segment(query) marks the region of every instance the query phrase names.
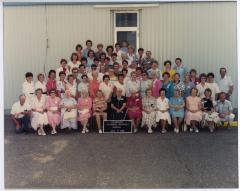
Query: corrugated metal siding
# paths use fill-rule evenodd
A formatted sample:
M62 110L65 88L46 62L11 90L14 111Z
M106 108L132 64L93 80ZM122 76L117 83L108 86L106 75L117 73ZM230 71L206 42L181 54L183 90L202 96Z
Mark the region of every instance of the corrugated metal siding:
M94 49L99 41L105 45L113 43L112 13L109 8L95 8L89 5L49 5L47 6L13 6L4 8L4 61L5 109L10 108L13 103L21 91L21 85L24 80L24 75L27 70L32 71L36 76L38 72L42 72L44 64L46 62L46 71L53 68L57 68L59 64L59 59L64 58L69 59L70 55L74 50L75 45L78 43L85 45L85 41L89 39L93 40ZM193 67L202 72L214 71L218 77L219 67L226 65L229 73L234 81L237 82L236 29L236 3L212 3L208 2L202 3L195 3L162 3L159 7L149 8L143 8L140 12L140 46L152 51L154 56L161 63L168 58L173 61L177 57L182 57L185 63L189 68ZM237 86L236 84L233 99L233 104L237 107ZM46 58L46 41L47 35L49 40L49 45Z
M169 59L173 62L176 57L181 57L186 65L190 68L196 68L199 72L214 72L217 80L219 77L219 68L223 66L227 67L228 74L231 75L232 79L235 83L233 99L233 105L237 108L237 54L236 13L236 3L218 2L213 3L209 2L203 3L204 2L194 3L172 3L162 4L158 7L142 9L140 24L140 46L145 48L145 50L151 50L153 55L159 62L162 65L165 60Z

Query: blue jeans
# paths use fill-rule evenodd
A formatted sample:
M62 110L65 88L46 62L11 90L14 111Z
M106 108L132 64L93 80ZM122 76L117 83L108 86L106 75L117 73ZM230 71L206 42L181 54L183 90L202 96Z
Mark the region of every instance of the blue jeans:
M30 122L30 116L28 115L24 115L24 117L15 119L20 123L20 128L16 129L16 133L21 133L25 131L25 132L29 132L30 128L29 130L28 125Z

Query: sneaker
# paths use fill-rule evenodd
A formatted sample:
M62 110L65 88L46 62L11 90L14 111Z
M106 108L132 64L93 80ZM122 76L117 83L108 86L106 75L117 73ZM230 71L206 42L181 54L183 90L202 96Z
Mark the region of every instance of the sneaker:
M189 131L192 132L193 130L193 128L190 128Z
M153 132L151 128L149 128L148 131L149 135L150 134Z
M45 136L46 136L46 134L44 130L42 130L42 135Z
M136 128L134 128L134 133L137 133L138 131L138 129Z
M51 133L52 135L57 134L57 131L56 130L52 130Z
M195 133L199 133L199 131L197 127L195 130Z
M179 133L179 129L175 128L174 127L174 132L177 133Z
M103 133L101 129L99 129L99 134L102 134Z
M167 131L165 128L161 130L161 133L165 134Z
M82 131L82 134L85 134L86 132L86 130L84 128Z

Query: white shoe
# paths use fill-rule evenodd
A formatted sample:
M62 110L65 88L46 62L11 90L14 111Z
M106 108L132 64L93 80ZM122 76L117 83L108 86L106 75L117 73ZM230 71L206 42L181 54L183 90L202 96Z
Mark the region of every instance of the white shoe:
M197 127L195 130L195 133L199 133L199 131Z
M183 131L186 132L188 128L186 124L184 122Z
M148 131L149 135L150 134L153 132L151 128L149 128Z
M175 128L174 127L174 132L177 133L179 133L179 129Z
M138 129L136 128L134 128L134 133L137 133L138 131Z
M99 134L102 134L103 133L101 129L99 130Z
M161 130L161 133L165 134L167 131L165 128Z
M82 134L86 134L84 133L86 132L84 128L82 131Z
M46 136L46 134L44 130L42 130L42 135L45 136Z
M37 133L40 137L42 134L41 129L38 129Z
M89 131L88 128L85 128L86 133L90 132Z
M193 130L193 128L190 128L189 131L192 132Z
M56 130L52 130L51 133L52 135L57 134L57 131Z

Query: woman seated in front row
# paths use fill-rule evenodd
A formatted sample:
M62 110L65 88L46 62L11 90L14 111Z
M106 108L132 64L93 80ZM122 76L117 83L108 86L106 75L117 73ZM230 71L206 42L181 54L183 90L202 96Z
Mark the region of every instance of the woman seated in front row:
M64 97L61 101L60 108L61 106L61 119L62 117L61 124L61 129L69 128L68 129L70 132L73 129L77 130L77 108L77 103L75 99L71 96L71 91L70 89L66 89L65 94L65 99Z
M84 88L81 92L81 96L82 97L78 98L78 102L77 106L79 115L78 118L78 122L79 120L82 126L83 126L82 133L88 133L89 131L87 127L89 118L91 117L92 102L92 98L90 97L89 96L88 90Z
M174 96L170 98L169 103L170 108L170 112L174 125L174 132L179 134L180 124L181 126L184 118L184 111L185 103L183 97L181 97L181 91L179 89L175 89L174 92Z
M48 119L45 107L45 96L43 96L43 90L39 88L35 92L36 95L33 99L31 106L32 110L32 114L31 125L36 132L37 130L38 135L46 135L45 131L44 130L44 126L48 124Z
M129 119L132 120L132 126L134 130L134 133L137 133L138 129L138 127L140 124L141 119L142 115L142 103L140 98L136 95L137 93L137 89L135 88L131 89L130 90L130 97L128 97L127 102L127 114Z
M116 90L116 96L113 96L111 100L111 107L112 111L111 114L110 119L115 120L124 120L126 116L126 97L122 95L123 90L120 88Z
M213 130L214 131L215 124L219 124L220 123L220 119L217 112L216 113L213 104L213 102L211 98L212 93L211 89L207 88L204 92L205 97L202 100L203 120L202 118L202 127L207 126L212 134Z
M145 125L148 129L148 133L152 133L152 128L156 128L156 101L155 97L153 97L152 93L152 89L147 89L146 91L146 95L142 100L142 122L141 126L144 127Z
M195 87L191 89L191 95L186 98L186 115L185 117L186 125L189 126L191 125L190 130L191 133L194 130L197 134L199 131L199 129L197 127L197 123L201 121L202 119L202 113L201 109L202 107L201 100L198 96L197 98L198 91Z
M171 125L171 120L170 115L168 109L169 111L169 102L168 98L165 97L165 93L166 91L163 87L159 92L160 96L157 100L156 107L156 122L159 122L162 128L161 131L163 134L167 132L166 128L167 124Z
M102 124L101 119L102 117L103 121L107 119L107 103L104 95L102 91L100 90L98 90L96 96L93 101L93 116L95 116L96 117L97 125L98 130L101 135L102 132Z

